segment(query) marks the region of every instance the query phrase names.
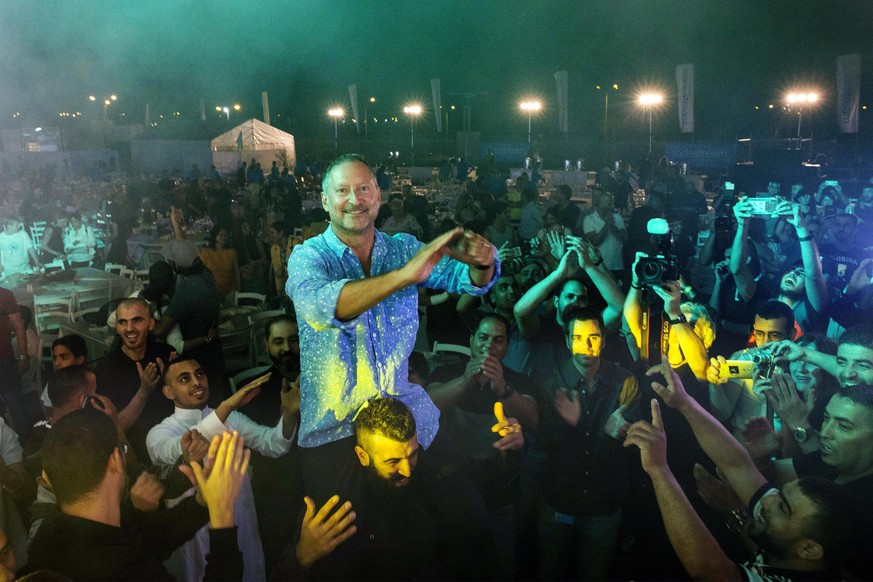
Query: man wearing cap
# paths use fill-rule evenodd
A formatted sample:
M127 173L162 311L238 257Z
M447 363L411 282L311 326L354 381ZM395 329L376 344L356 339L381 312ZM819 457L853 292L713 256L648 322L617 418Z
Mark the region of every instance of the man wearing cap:
M170 240L162 247L162 254L178 276L178 280L169 304L154 328L154 334L160 338L165 338L175 324L179 324L185 342L194 338L205 338L204 344L186 351L186 355L197 360L206 372L213 390L214 397L220 400L223 396L224 378L224 366L220 341L211 330L218 323L221 304L221 298L215 279L207 267L201 262L196 245L191 240Z

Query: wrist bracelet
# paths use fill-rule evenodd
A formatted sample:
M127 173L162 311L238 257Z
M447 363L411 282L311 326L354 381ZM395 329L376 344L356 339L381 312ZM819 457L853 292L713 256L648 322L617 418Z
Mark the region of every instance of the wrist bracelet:
M594 263L593 264L594 267L599 267L604 262L602 256L599 260Z
M18 356L18 360L22 361L26 361L30 359L29 355L23 354L21 354Z
M804 237L799 237L798 240L800 242L806 242L814 240L815 238L813 233L810 233L810 234Z
M204 336L205 342L208 344L212 342L213 341L212 338L207 335L208 336Z
M632 288L638 290L642 290L643 288L643 286L632 282L631 285Z
M491 268L492 268L493 265L473 265L474 268L483 271L485 271Z

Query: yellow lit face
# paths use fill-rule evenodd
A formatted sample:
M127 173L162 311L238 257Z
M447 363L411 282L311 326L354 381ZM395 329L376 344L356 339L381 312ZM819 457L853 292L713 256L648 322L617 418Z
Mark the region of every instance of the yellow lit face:
M600 358L603 342L603 336L599 324L596 320L573 320L571 323L571 330L568 340L568 347L571 349L574 359L578 357L587 358Z
M420 448L417 435L405 442L396 441L379 434L367 434L355 448L359 461L364 467L368 467L380 478L389 483L394 487L402 487L407 485L418 461Z

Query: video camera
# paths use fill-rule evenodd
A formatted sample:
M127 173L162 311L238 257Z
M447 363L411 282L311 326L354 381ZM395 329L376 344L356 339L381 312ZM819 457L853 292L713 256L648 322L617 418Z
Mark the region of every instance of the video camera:
M667 221L662 218L653 218L647 224L647 230L657 248L657 255L653 257L644 257L637 262L635 273L639 280L641 285L650 287L661 284L666 281L677 281L680 276L678 259L672 252L672 235Z

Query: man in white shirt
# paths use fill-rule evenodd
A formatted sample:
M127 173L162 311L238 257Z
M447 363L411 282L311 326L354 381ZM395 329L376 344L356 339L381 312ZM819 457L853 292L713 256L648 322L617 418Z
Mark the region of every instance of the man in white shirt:
M0 276L6 277L18 274L30 274L31 268L36 269L39 265L38 258L32 240L24 230L22 222L20 218L13 216L3 218L3 230L0 234Z
M257 424L236 410L250 402L259 392L261 386L270 379L270 373L262 376L243 387L213 410L208 406L209 388L207 377L200 365L193 359L180 358L170 361L164 371L164 395L175 403L175 412L148 432L146 443L152 462L163 465L173 465L183 453L182 441L205 438L207 442L226 431L236 431L243 436L248 447L266 456L277 457L287 453L297 430L300 392L297 385L284 383L281 395L282 416L276 426L271 428ZM245 564L244 580L265 580L266 576L263 551L259 534L251 486L247 479L234 506L237 519L239 545ZM201 580L204 574L208 549L208 532L205 527L190 541L177 550L170 559L167 567L178 579Z
M614 199L611 193L603 191L596 191L592 198L592 205L595 211L583 218L583 231L587 240L598 248L607 268L619 277L624 268L622 257L622 248L627 239L627 232L621 216L614 209Z
M64 250L73 266L89 263L94 259L96 246L96 238L93 229L89 226L84 224L79 213L71 214L69 225L66 230L64 236Z

